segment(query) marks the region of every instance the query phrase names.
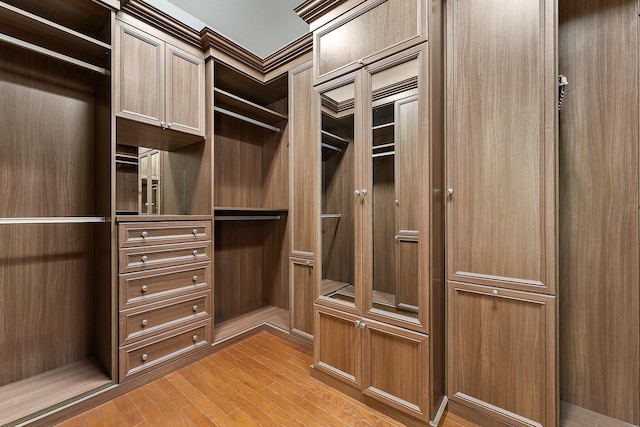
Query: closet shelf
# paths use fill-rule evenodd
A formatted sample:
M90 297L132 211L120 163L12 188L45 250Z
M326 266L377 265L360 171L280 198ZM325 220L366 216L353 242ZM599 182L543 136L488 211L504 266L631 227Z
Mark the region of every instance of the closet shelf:
M287 209L241 208L215 208L215 212L214 221L257 221L280 220L283 213L287 213Z
M395 151L389 151L387 152L375 153L370 157L375 158L382 157L391 156L395 155Z
M372 130L376 131L376 130L388 128L394 127L395 123L393 122L389 122L391 123L386 123L381 125L375 126L372 127Z
M288 118L287 116L242 98L218 88L214 88L214 111L231 116L268 129L278 132L280 131L280 123Z
M87 217L24 217L4 218L0 218L0 225L25 224L71 224L94 223L105 223L106 221L105 217L98 217L89 216Z
M331 146L340 145L346 145L350 143L350 141L337 135L331 133L323 130L321 132L322 137L322 141L323 143Z
M1 40L5 42L79 66L103 74L107 73L103 65L107 63L108 55L111 50L110 44L46 18L0 0L0 22L3 22ZM41 6L42 13L50 13L46 6ZM106 18L108 11L104 9Z
M334 214L330 214L328 213L326 214L321 214L321 218L341 218L342 216L343 215L338 213Z

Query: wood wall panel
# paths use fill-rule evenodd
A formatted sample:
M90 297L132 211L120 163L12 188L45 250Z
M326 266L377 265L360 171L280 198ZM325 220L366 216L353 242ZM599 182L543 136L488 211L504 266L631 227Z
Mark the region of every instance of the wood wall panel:
M504 286L554 294L556 276L555 259L555 113L555 0L522 0L505 2L501 0L453 2L451 13L450 84L448 148L449 168L448 186L454 189L449 212L449 280Z
M427 197L420 194L422 187L417 177L430 175L429 165L421 164L421 151L429 151L420 145L430 143L420 135L419 104L417 97L396 102L395 118L396 122L395 131L396 170L397 206L397 216L396 233L402 230L418 230L419 219L421 215L420 206L421 197Z
M307 266L304 262L291 259L291 266L292 271L291 278L293 281L292 291L295 297L292 301L292 331L299 331L310 336L314 334L313 309L313 302L315 298L315 271L313 266Z
M287 310L289 309L289 270L288 266L289 248L289 226L286 213L280 213L280 220L267 221L263 222L264 247L263 245L262 299L263 303L281 308Z
M0 115L3 119L3 129L0 135L0 192L4 201L0 205L0 217L45 216L85 216L94 214L93 184L94 94L93 78L73 67L5 45L0 51ZM57 225L0 225L0 318L4 319L0 328L0 386L15 381L89 357L92 353L92 310L94 259L94 225ZM101 209L108 206L108 200L100 200ZM109 357L103 352L104 360L108 363Z
M640 280L638 244L638 185L639 95L638 72L638 2L634 0L600 0L588 1L569 0L560 2L559 71L569 77L569 97L560 115L560 284L560 397L563 401L637 425L640 421Z
M371 193L372 203L372 234L369 242L365 242L365 245L371 245L373 254L373 290L394 294L397 286L396 279L396 248L395 235L397 231L396 210L396 186L394 180L394 156L385 156L371 159L370 157L364 161L372 161L373 185Z

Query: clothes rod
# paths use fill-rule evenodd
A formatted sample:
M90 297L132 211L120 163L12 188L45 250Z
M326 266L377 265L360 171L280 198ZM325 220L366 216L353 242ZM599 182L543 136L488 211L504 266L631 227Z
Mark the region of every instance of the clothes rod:
M337 152L339 153L343 151L342 150L336 147L325 143L321 143L321 145L323 148L327 148Z
M281 218L279 215L271 216L264 216L266 215L258 216L260 215L252 216L248 216L230 215L226 216L220 215L222 216L214 216L214 220L219 221L246 221L269 220L278 220Z
M342 215L340 214L321 214L321 218L341 218Z
M389 156L395 155L395 151L392 151L388 152L378 153L372 154L372 158L380 157Z
M280 128L273 126L263 122L257 120L223 108L222 107L214 106L214 110L220 113L225 114L230 116L259 126L276 132L280 132Z
M0 218L0 225L19 224L70 224L93 223L106 223L105 217L24 217L16 218Z
M0 41L2 41L13 45L19 47L51 57L86 69L103 75L107 74L106 68L99 67L63 54L54 51L7 35L0 32Z
M139 163L135 161L131 161L125 160L116 159L115 163L118 164L123 164L135 166L139 166Z

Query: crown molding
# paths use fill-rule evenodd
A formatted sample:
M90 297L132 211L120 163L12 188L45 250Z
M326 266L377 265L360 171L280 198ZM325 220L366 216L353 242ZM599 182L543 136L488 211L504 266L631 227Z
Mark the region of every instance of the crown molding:
M346 2L348 0L307 0L293 9L301 19L310 24L335 8Z
M200 33L200 44L203 50L212 49L222 52L243 64L263 74L263 60L258 56L221 34L211 28L205 27Z
M263 72L266 74L276 69L312 52L313 48L313 33L308 33L287 45L265 58L263 62Z

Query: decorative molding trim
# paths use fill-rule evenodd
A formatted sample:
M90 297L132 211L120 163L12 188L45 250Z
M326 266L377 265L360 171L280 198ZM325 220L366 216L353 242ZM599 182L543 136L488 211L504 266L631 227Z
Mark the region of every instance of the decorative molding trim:
M242 63L262 73L263 73L263 60L258 56L214 30L206 27L200 31L200 45L205 51L210 48L221 51Z
M336 7L346 2L348 0L307 0L293 9L301 19L310 24Z
M312 52L313 48L313 33L308 33L265 58L263 62L263 71L265 74L281 66L291 62L300 57Z
M159 29L185 42L197 47L201 47L201 38L199 33L195 30L187 26L173 17L149 5L142 0L121 0L121 10L125 11L130 14Z

